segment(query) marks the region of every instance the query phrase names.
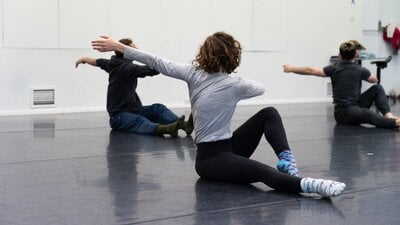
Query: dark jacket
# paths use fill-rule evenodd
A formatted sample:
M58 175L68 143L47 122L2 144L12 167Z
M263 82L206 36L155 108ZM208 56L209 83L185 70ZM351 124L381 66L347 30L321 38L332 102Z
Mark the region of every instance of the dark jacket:
M148 76L153 76L159 74L159 72L148 67L149 66L144 66L135 64L130 60L121 58L117 58L113 55L111 59L96 59L96 65L102 69L109 73L109 80L107 94L107 110L110 116L112 116L120 112L134 112L139 110L142 106L141 100L136 92L137 82L137 78L142 78Z

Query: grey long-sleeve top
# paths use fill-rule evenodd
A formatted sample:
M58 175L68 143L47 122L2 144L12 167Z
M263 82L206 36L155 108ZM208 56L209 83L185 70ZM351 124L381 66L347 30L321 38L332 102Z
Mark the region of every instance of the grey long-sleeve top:
M231 138L232 134L230 130L231 120L237 104L240 100L249 98L263 94L265 90L263 86L252 80L231 76L225 73L209 73L190 64L179 64L163 58L158 57L146 52L134 48L126 47L124 51L124 58L138 61L145 64L151 68L158 71L164 75L185 81L188 85L190 101L194 120L195 142L197 143L218 141Z

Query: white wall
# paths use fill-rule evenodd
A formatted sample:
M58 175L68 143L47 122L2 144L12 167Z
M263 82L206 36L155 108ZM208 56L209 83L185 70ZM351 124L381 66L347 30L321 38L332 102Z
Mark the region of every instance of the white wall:
M233 34L244 45L242 64L238 71L241 76L259 81L268 89L265 95L243 102L249 104L258 103L330 101L326 93L326 79L311 78L284 74L281 65L287 63L299 65L326 66L329 62L329 56L337 54L339 42L348 39L362 39L362 2L356 0L357 4L353 5L350 0L231 0L155 0L149 1L135 0L0 0L0 29L4 32L0 37L0 115L35 113L105 110L107 74L97 68L84 65L75 70L74 61L82 56L109 57L112 53L98 53L90 49L90 41L102 33L107 33L117 38L132 37L141 48L167 58L182 62L191 62L199 45L206 36L216 31L223 30ZM187 106L187 92L185 83L162 76L140 80L138 91L144 103L162 102L170 106ZM56 87L56 107L47 109L30 109L30 91L31 87ZM35 6L35 11L29 11L29 7ZM282 11L280 14L270 8Z

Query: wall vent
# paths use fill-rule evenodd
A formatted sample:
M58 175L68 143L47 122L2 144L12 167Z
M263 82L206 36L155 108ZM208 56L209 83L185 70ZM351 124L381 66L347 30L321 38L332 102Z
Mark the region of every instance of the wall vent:
M31 105L32 108L41 107L54 107L55 105L55 89L53 88L46 88L42 89L31 89L32 94Z
M333 90L331 82L327 82L326 85L326 92L327 96L333 96Z

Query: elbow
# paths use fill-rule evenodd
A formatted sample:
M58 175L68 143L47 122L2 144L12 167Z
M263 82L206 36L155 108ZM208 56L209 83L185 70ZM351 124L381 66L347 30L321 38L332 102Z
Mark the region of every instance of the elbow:
M305 74L309 74L313 75L315 72L315 70L314 69L310 67L306 67L305 72Z
M375 83L374 84L378 83L379 79L378 81L377 77L373 77L367 80L371 83Z
M263 95L265 93L265 89L266 88L262 87L261 86L259 95Z
M307 71L307 72L309 75L320 76L322 75L320 71L316 69L312 68L308 68Z

